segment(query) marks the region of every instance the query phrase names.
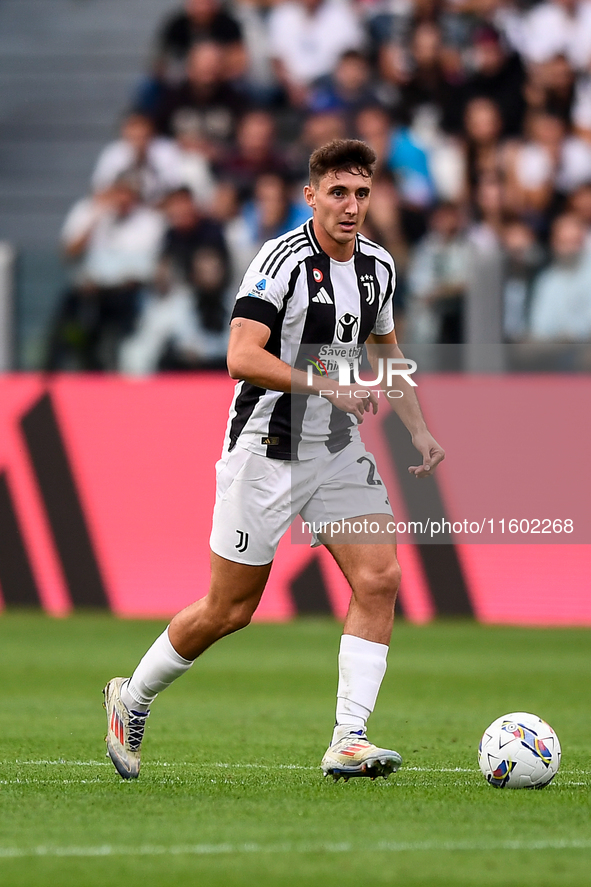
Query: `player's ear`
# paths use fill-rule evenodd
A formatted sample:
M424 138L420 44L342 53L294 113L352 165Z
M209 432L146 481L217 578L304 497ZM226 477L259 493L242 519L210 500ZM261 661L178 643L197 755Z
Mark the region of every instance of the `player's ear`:
M314 187L310 184L304 186L304 196L307 204L313 209L315 209L316 203L316 192Z

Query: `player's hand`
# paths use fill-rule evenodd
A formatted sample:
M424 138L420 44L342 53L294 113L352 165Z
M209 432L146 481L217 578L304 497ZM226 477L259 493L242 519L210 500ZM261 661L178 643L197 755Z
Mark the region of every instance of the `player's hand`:
M328 400L339 409L345 412L350 413L356 417L359 424L362 424L365 413L371 411L375 415L378 410L378 396L376 392L370 389L365 389L342 386L335 386L334 390L329 395L325 395ZM357 396L355 391L368 391L367 396Z
M418 478L422 478L430 476L435 468L445 457L445 453L443 449L428 432L423 432L412 437L413 444L421 455L423 460L421 465L410 466L408 470L410 474Z

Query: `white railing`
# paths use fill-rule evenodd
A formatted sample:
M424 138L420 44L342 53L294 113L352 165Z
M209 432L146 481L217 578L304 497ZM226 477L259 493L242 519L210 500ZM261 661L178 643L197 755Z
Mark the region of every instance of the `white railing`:
M15 249L10 243L0 241L0 372L7 372L13 368L13 329L14 315L13 310Z

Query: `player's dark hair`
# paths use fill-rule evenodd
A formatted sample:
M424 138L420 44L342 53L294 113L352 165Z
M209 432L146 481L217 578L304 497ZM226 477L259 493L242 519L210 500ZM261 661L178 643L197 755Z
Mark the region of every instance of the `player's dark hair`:
M352 139L335 139L314 151L310 157L309 166L310 184L317 187L321 179L329 172L343 171L361 175L366 178L371 178L374 173L377 157L373 149L363 141Z

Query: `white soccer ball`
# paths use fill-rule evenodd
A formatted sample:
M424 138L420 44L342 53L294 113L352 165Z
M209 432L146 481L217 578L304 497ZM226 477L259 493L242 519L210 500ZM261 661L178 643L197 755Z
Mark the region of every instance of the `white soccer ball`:
M478 755L480 769L490 785L500 788L529 788L539 789L549 784L559 770L561 756L561 747L556 733L545 721L533 714L522 712L513 712L498 718L490 725L484 733L479 746Z

